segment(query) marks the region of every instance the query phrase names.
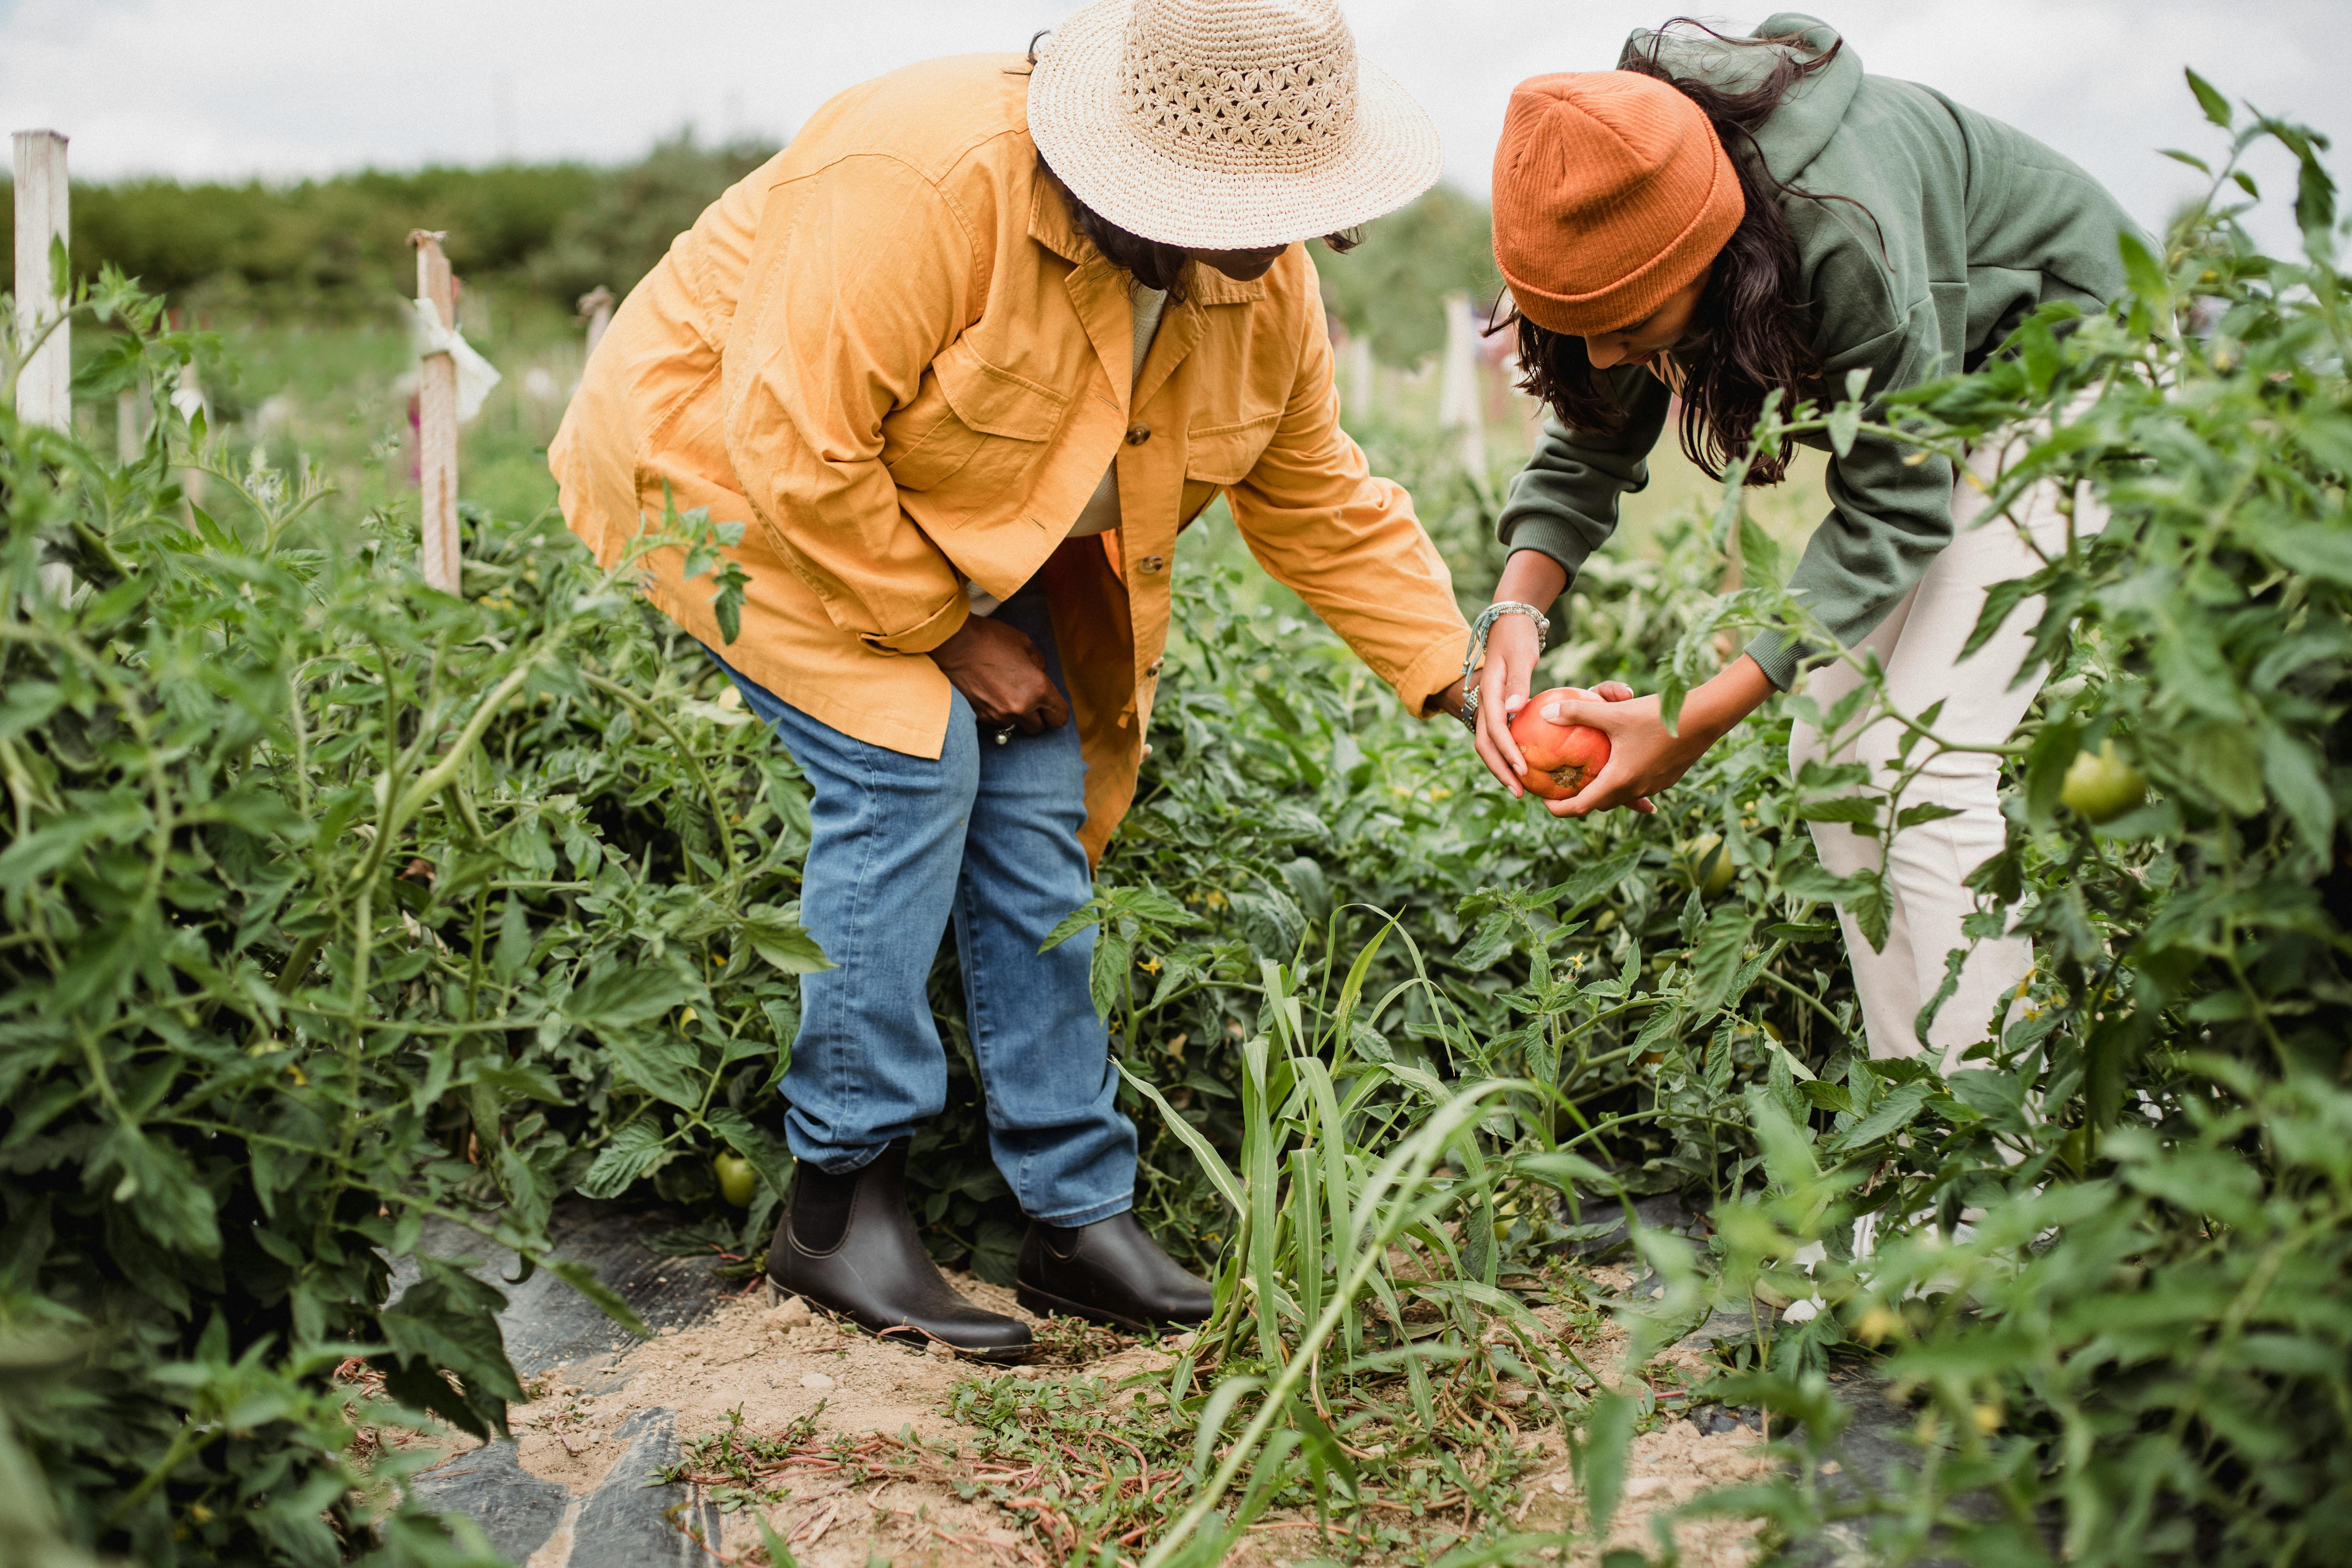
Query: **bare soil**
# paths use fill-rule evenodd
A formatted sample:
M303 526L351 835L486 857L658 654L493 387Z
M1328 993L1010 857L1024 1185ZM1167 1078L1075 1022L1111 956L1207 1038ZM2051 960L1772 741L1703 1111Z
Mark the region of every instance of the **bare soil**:
M1035 1363L1005 1372L846 1331L794 1302L772 1307L757 1286L698 1321L583 1366L553 1368L510 1419L523 1468L579 1496L602 1485L629 1444L622 1429L635 1411L672 1411L680 1443L735 1427L742 1438L797 1438L793 1458L760 1477L763 1486L788 1489L782 1500L737 1507L723 1514L722 1539L707 1542L716 1563L765 1563L754 1506L805 1568L865 1568L877 1555L899 1568L1042 1567L1063 1561L1048 1511L992 1502L973 1483L1018 1480L982 1458L983 1432L952 1419L953 1392L963 1380L1010 1377L1034 1384L1076 1376L1110 1380L1168 1371L1175 1360L1171 1349L1065 1321L1043 1321L1020 1310L1009 1290L961 1274L950 1280L979 1305L1030 1321L1043 1347ZM1713 1485L1754 1478L1770 1465L1756 1433L1745 1427L1713 1435L1675 1417L1637 1436L1611 1544L1654 1549L1652 1521ZM1530 1531L1558 1530L1581 1517L1582 1504L1556 1426L1526 1427L1518 1451L1526 1472L1511 1524ZM1741 1520L1681 1521L1673 1532L1688 1568L1748 1568L1758 1556L1755 1525ZM1314 1517L1269 1512L1230 1562L1259 1568L1286 1568L1292 1558L1321 1558ZM1588 1366L1612 1368L1622 1355L1622 1334L1607 1325L1573 1342ZM1672 1351L1650 1370L1666 1382L1696 1382L1706 1370L1696 1353ZM1427 1519L1433 1548L1473 1523L1457 1511ZM1588 1270L1593 1284L1621 1291L1630 1283L1618 1270ZM1554 1333L1571 1334L1566 1314L1546 1308L1537 1314ZM532 1558L562 1561L561 1539ZM1598 1553L1580 1546L1569 1561L1591 1563ZM697 1472L707 1488L725 1485L714 1473Z

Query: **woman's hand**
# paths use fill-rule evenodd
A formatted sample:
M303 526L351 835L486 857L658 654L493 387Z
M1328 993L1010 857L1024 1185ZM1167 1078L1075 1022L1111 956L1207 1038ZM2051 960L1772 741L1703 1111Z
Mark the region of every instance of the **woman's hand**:
M1510 732L1510 721L1529 701L1534 668L1540 652L1540 629L1531 616L1515 613L1500 616L1489 629L1485 662L1475 676L1481 690L1474 741L1479 755L1500 783L1516 797L1525 795L1526 761ZM1495 603L1508 601L1548 607L1566 586L1567 574L1556 562L1536 551L1514 552L1495 593ZM1631 700L1634 692L1622 682L1605 682L1591 694L1601 701L1615 703ZM1653 810L1646 800L1635 804L1640 811Z
M1769 697L1774 689L1752 658L1745 656L1685 697L1675 732L1668 732L1662 717L1660 700L1655 695L1629 700L1553 701L1546 704L1542 716L1553 722L1584 724L1601 731L1611 738L1611 754L1600 773L1575 797L1545 803L1556 816L1578 816L1620 805L1649 810L1647 797L1674 784L1721 737Z
M976 614L929 655L971 706L981 726L994 732L1015 727L1029 736L1060 727L1068 721L1068 707L1046 673L1044 659L1029 636L1015 627Z
M1480 753L1515 797L1525 794L1523 775L1527 765L1509 732L1509 719L1524 710L1530 698L1525 689L1529 682L1524 676L1517 682L1520 689L1507 696L1503 705L1490 713L1487 705L1493 694L1482 695L1478 741ZM1622 703L1635 699L1633 689L1622 681L1606 681L1587 692L1570 688L1582 698L1603 703ZM1507 756L1515 772L1507 775L1496 765L1489 749ZM1646 814L1655 809L1645 796L1630 802L1634 810ZM1506 689L1506 677L1496 679L1496 689ZM1547 711L1561 709L1568 704L1556 702L1548 706ZM1549 802L1555 812L1560 803Z
M1476 675L1481 693L1476 718L1475 744L1479 755L1495 775L1516 797L1525 793L1522 778L1528 765L1509 732L1509 721L1528 700L1534 665L1538 654L1538 628L1530 617L1515 614L1499 616L1489 631L1485 663Z
M1517 613L1500 616L1488 631L1485 663L1474 677L1481 690L1474 741L1479 755L1500 783L1517 797L1524 793L1525 760L1509 733L1509 721L1528 700L1535 662L1540 651L1540 629L1532 617ZM1512 552L1494 593L1494 603L1515 602L1547 609L1566 587L1569 574L1557 562L1537 551L1522 550Z

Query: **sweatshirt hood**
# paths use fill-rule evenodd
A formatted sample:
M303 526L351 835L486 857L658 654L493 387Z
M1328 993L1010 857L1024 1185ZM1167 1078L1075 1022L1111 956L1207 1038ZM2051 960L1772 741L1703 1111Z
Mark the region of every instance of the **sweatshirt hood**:
M1733 92L1755 87L1770 68L1775 53L1810 60L1836 48L1836 56L1826 68L1802 79L1757 132L1756 140L1769 172L1782 183L1793 182L1833 138L1861 83L1864 70L1855 52L1832 26L1802 13L1785 12L1774 15L1757 27L1751 38L1778 40L1763 47L1745 40L1722 40L1702 32L1664 33L1639 28L1630 36L1619 59L1620 68L1655 50L1658 61L1675 74L1697 79Z

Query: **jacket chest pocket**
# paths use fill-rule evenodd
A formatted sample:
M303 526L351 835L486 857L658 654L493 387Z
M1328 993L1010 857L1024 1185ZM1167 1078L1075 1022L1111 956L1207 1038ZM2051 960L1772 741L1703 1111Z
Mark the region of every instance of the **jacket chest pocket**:
M988 363L961 339L934 361L914 400L884 421L882 459L899 489L917 491L950 489L958 502L979 507L1027 479L1042 459L1067 406L1067 395Z
M1210 504L1222 489L1245 479L1272 439L1280 414L1274 411L1252 419L1188 430L1180 521L1188 523Z

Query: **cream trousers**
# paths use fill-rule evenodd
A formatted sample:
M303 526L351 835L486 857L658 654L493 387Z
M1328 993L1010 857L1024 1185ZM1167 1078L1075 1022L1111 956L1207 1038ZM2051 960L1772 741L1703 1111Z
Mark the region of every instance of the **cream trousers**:
M1916 1015L1944 984L1948 953L1970 947L1953 994L1945 1001L1927 1037L1947 1073L2004 1017L2032 968L2032 944L2015 936L1969 942L1960 928L1977 905L1964 879L2004 846L2005 827L1998 805L2000 757L1987 752L1948 752L1932 758L1904 790L1899 807L1937 803L1958 814L1904 829L1888 843L1836 822L1811 824L1821 861L1838 876L1884 868L1892 910L1885 944L1874 951L1849 912L1839 910L1873 1058L1917 1056ZM2039 689L2043 673L2015 682L2044 602L2037 595L2016 605L1995 636L1964 662L1959 657L1993 584L2033 574L2042 563L2021 534L2053 554L2064 549L2067 524L2056 486L2042 486L1979 527L2000 451L1989 447L1973 454L1954 491L1955 538L1885 622L1854 650L1876 652L1894 708L1916 719L1938 701L1945 704L1930 729L1957 745L1999 745L2010 741ZM1790 738L1791 770L1811 760L1867 764L1871 783L1862 788L1882 800L1895 781L1894 764L1903 729L1866 705L1835 735L1800 721ZM1841 662L1811 671L1803 689L1824 714L1862 679ZM2076 503L2077 531L2096 531L2105 511L2084 492Z

